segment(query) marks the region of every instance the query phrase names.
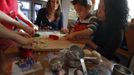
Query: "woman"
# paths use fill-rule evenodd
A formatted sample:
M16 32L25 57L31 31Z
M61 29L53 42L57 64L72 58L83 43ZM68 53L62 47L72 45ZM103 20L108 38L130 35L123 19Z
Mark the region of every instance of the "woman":
M128 25L127 19L128 15L128 11L127 0L100 0L100 2L97 14L98 22L99 24L95 33L93 40L89 40L87 44L89 48L90 48L97 51L102 55L107 58L107 59L112 60L115 52L116 52L116 49L120 46L122 39L123 41L124 32L125 32ZM78 69L75 71L76 75L85 75L83 74L81 69ZM104 73L103 75L105 75Z
M96 32L95 33L94 37L92 41L89 40L88 42L88 46L93 49L97 50L99 52L104 56L109 59L113 59L114 54L116 51L116 50L120 45L124 35L124 33L128 25L127 19L128 15L128 10L127 1L125 0L100 0L99 8L98 10L98 14L97 12L99 26Z
M60 7L60 0L48 0L46 7L47 8L43 8L39 10L36 21L35 20L35 24L37 24L38 25L40 29L49 30L61 30L61 29L63 26L63 19Z
M87 40L91 38L91 37L94 32L95 31L96 31L97 24L96 21L97 20L96 16L93 16L90 11L92 6L92 4L91 0L73 0L72 3L76 12L77 12L78 16L79 16L77 21L74 25L74 26L71 31L69 35L68 34L66 38L69 40L74 41L72 40L77 41L78 41L82 39L83 39Z

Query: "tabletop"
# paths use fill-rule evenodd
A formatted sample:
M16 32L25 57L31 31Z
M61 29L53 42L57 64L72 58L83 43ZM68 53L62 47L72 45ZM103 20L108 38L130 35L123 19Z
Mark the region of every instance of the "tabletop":
M36 70L32 70L28 73L24 74L19 72L17 68L16 69L16 65L17 64L13 63L12 70L12 75L53 75L52 72L50 64L50 60L54 58L55 56L56 58L58 54L59 56L60 51L70 47L70 46L74 44L80 46L78 47L82 47L85 45L81 44L73 43L68 41L64 39L63 35L56 31L57 32L44 32L40 31L42 32L37 32L42 36L40 37L36 37L34 38L39 40L38 41L43 38L43 44L47 42L47 45L46 45L41 48L35 47L38 49L35 49L34 57L39 64L38 67L40 67ZM92 72L93 70L98 72L98 75L109 75L111 74L114 63L113 63L105 58L105 57L102 56L102 62L98 63L100 64L90 63L86 63L86 67ZM66 75L74 75L74 70L76 70L76 68L69 67L67 64L69 63L66 63L64 69L66 73ZM53 40L48 38L49 36L50 35L56 35L60 36L58 40Z
M12 75L53 75L51 68L50 63L51 56L57 55L58 52L55 53L51 52L40 52L42 53L38 53L35 55L38 60L38 63L39 61L41 66L39 70L32 71L26 74L21 74L19 70L18 72L18 69L14 67L12 67ZM114 64L110 61L103 57L102 58L103 62L102 62L98 64L90 63L86 64L86 67L92 71L94 71L92 70L98 71L99 74L97 75L111 75L112 69ZM66 75L74 75L74 71L78 68L74 68L67 66L65 66L64 69L66 71Z
M53 51L63 49L65 48L68 48L72 45L77 45L82 48L82 46L83 48L85 44L83 43L76 43L69 41L65 39L65 34L63 34L58 31L46 31L48 32L44 31L39 31L36 33L40 34L40 37L34 37L34 40L38 42L32 46L24 46L24 48L31 48L35 50L36 51L51 51L55 50ZM59 39L54 39L50 38L51 34L53 36L54 35L55 37L55 34L58 38Z

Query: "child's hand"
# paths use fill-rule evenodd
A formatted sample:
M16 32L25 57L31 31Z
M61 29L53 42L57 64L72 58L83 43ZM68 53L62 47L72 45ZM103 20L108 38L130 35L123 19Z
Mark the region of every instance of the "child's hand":
M71 34L66 35L66 39L69 40L74 40L75 38L75 34L71 33Z

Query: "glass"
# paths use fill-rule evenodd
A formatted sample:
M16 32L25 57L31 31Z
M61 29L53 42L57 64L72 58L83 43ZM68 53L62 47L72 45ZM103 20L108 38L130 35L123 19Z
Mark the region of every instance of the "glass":
M117 64L116 66L115 64L113 70L112 75L133 75L132 71L129 69L121 65Z

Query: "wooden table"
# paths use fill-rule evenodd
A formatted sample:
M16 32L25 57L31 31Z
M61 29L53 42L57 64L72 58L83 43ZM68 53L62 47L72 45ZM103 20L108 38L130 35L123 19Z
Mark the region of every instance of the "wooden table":
M68 41L64 39L63 35L58 32L38 32L41 36L42 37L45 39L43 40L47 42L47 46L43 47L43 49L35 49L35 52L37 52L35 55L35 56L38 60L38 62L39 60L41 64L43 68L43 69L33 73L27 75L52 75L52 74L50 70L50 65L48 61L48 60L45 59L49 53L57 54L58 53L60 49L68 48L72 45L75 44L81 47L84 47L84 45L82 44L73 43ZM108 60L106 58L102 57L103 62L100 63L107 68L108 70L109 68L109 74L107 75L110 75L111 70L112 72L113 63L112 63ZM59 40L53 40L48 38L48 36L51 34L55 34L61 36ZM69 68L69 72L68 75L73 75L73 72L75 68ZM90 65L92 66L92 64L88 64L89 66L86 66L90 68Z
M43 52L43 53L40 53L40 55L36 57L38 57L38 59L41 62L41 65L42 65L43 69L38 71L30 74L27 74L27 75L52 75L52 73L50 69L50 65L49 62L47 60L44 60L45 57L47 57L47 53L49 53L49 52ZM110 61L103 57L102 57L103 62L100 63L99 65L101 65L101 69L102 67L105 67L105 70L108 70L109 73L107 73L107 75L111 75L112 69L114 64ZM76 68L70 68L69 66L68 68L64 69L67 70L68 69L68 71L67 71L68 73L67 75L73 75L74 71ZM95 64L88 64L88 66L86 67L91 68L91 67L94 67L92 65L95 65ZM56 54L56 53L55 53ZM105 72L106 72L106 71Z
M38 52L35 54L35 58L41 63L42 69L38 71L32 73L26 74L29 75L52 75L52 73L50 69L50 67L49 60L47 60L48 54L51 53L55 54L55 55L59 52L55 52L47 51L44 52L40 51L42 52ZM97 65L100 65L102 67L100 68L105 67L105 70L108 70L108 74L106 75L111 75L109 74L113 71L112 70L114 64L110 61L103 57L102 58L103 62L102 62L99 64ZM64 70L66 70L68 74L66 75L73 75L74 71L76 68L72 68L68 67ZM93 63L89 64L85 64L88 65L86 67L91 68L95 67L93 65L97 66L96 65L96 64L91 64Z
M36 47L24 46L26 48L31 48L35 50L33 51L54 51L63 49L68 48L72 45L77 45L82 48L83 48L85 44L83 43L74 43L70 41L66 40L64 36L66 35L64 34L59 33L61 32L55 31L47 31L49 32L43 31L38 31L40 32L36 32L42 36L38 37L34 37L35 40L38 41L42 42L42 44L36 44ZM54 40L49 38L49 35L55 35L59 37L59 39L58 40Z

